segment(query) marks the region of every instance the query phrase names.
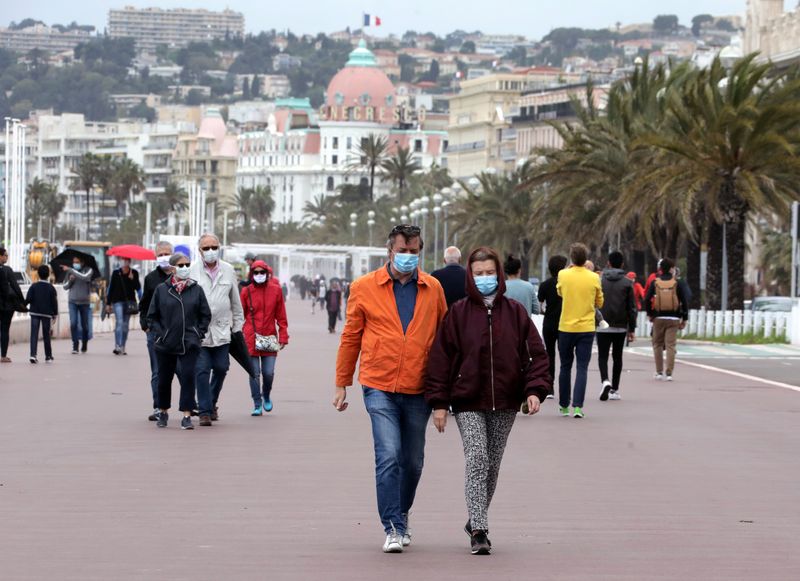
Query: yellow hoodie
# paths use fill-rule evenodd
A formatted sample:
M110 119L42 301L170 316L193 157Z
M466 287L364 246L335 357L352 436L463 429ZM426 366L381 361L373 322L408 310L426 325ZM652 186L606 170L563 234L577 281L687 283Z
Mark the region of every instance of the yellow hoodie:
M572 266L560 271L558 276L557 291L563 302L559 326L559 332L586 333L595 332L596 328L595 317L595 309L603 306L604 300L600 278L597 274L583 267Z

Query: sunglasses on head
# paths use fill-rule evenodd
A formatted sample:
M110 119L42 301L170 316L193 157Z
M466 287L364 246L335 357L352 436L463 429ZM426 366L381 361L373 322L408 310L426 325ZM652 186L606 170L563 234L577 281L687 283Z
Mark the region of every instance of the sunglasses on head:
M211 245L209 246L205 246L201 247L202 252L203 251L218 250L220 246L216 245Z

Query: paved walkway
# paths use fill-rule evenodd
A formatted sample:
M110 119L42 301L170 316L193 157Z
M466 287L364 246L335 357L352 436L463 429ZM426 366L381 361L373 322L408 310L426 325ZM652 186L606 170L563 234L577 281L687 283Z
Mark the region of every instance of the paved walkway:
M675 383L653 383L648 358L628 356L621 402L597 402L594 371L584 420L558 418L552 400L536 418L519 417L509 444L499 487L490 515L494 555L482 558L468 555L462 487L463 456L454 422L443 436L429 428L426 466L413 516L414 544L404 555L381 554L382 532L376 515L369 424L357 390L350 390L351 409L340 415L330 405L336 338L327 334L322 314L311 316L306 304L291 302L292 345L278 359L273 415L249 418L249 392L243 371L235 368L225 385L220 422L212 428L180 431L175 420L165 431L144 420L149 411L148 363L142 334L134 332L127 357L113 357L111 336L93 340L88 355L70 356L68 342L57 343L55 364L30 366L24 345L12 347L13 364L0 366L0 580L311 580L444 579L777 580L800 579L800 428L800 393L702 369L678 366Z

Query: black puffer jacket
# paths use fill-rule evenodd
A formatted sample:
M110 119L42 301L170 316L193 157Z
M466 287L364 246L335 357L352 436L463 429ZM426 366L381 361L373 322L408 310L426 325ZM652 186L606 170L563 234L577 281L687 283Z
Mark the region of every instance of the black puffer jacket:
M199 349L211 320L211 312L204 291L195 281L190 279L187 286L181 294L177 292L169 280L155 289L147 315L148 329L157 335L155 349L162 352L181 355L192 349Z
M624 328L631 332L635 331L637 320L637 310L634 296L633 281L627 278L626 271L620 269L608 268L603 271L601 280L604 302L601 311L605 320L611 327Z

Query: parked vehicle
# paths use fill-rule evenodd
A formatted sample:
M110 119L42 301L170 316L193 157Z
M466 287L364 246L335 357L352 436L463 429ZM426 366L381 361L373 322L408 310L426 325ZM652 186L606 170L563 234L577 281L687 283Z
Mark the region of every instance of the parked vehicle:
M754 298L751 303L750 308L753 311L772 312L791 312L793 307L794 301L791 297L779 296L760 296Z

